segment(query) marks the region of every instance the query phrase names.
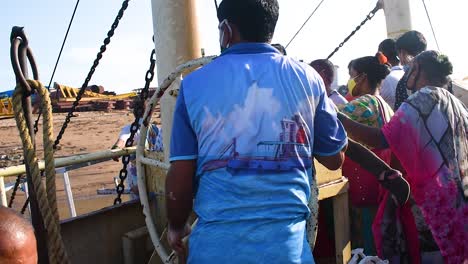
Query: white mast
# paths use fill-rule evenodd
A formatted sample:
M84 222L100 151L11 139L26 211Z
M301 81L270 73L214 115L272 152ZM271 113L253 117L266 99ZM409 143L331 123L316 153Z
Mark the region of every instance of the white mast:
M199 38L198 23L196 7L196 0L152 0L153 25L156 49L157 67L159 82L169 74L174 71L175 67L187 61L201 56Z
M195 58L201 57L201 51L199 39L198 22L196 8L196 0L152 0L153 25L156 55L158 83L160 83L179 65ZM161 100L161 111L163 131L163 138L165 157L166 162L168 157L170 142L170 138L172 126L173 112L175 105L175 98L167 94ZM176 82L170 89L178 88L178 82Z
M411 15L410 0L383 0L384 4L384 9L386 20L387 32L388 38L395 38L408 31L412 29L412 22Z

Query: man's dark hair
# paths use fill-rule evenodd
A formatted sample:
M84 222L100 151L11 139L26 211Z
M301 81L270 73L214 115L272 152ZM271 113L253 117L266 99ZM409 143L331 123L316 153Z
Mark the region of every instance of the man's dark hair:
M217 11L217 15L220 22L226 18L229 22L237 26L242 39L249 42L270 42L273 37L279 14L279 6L277 0L223 0L220 5Z
M333 83L335 73L335 69L333 63L330 61L326 59L319 59L311 62L310 65L312 67L319 73L323 71L325 76L325 79L326 77L329 84Z
M378 51L383 53L387 58L392 65L394 64L398 64L399 62L396 46L396 41L393 39L386 39L380 43L378 49Z
M397 51L404 50L413 56L416 56L427 49L427 42L423 34L417 31L412 30L414 31L409 31L405 33L397 39L396 43L396 47Z

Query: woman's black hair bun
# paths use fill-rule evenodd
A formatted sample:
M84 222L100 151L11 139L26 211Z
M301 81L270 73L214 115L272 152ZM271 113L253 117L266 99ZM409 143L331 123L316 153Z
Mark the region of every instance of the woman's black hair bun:
M441 54L437 56L437 61L439 69L443 75L447 76L452 74L453 72L453 66L449 59L446 55Z

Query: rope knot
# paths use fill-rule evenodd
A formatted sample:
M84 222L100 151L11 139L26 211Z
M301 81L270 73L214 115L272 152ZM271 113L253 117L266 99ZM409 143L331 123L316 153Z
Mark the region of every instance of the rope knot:
M16 94L18 93L25 97L29 96L33 94L37 91L39 91L42 89L46 89L42 84L42 83L36 80L28 80L30 79L26 80L26 82L27 86L25 88L25 85L19 82L15 88L14 94Z

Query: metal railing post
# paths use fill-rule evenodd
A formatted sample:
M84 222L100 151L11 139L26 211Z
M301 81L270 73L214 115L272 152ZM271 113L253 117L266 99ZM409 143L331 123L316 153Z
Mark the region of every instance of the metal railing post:
M8 206L7 200L6 191L4 180L4 178L2 177L0 177L0 205L6 207Z
M59 173L63 174L64 184L64 188L67 200L67 202L69 210L71 217L75 217L77 216L72 191L69 177L68 172L66 169L67 168L61 168L55 171L58 173Z

